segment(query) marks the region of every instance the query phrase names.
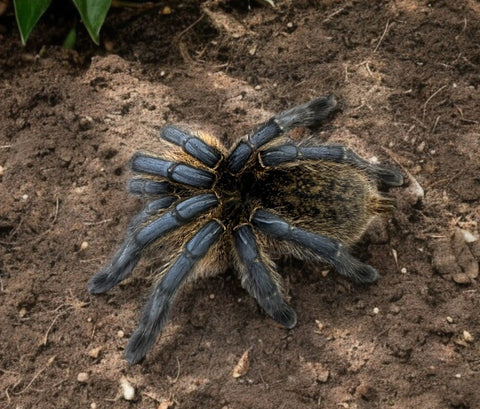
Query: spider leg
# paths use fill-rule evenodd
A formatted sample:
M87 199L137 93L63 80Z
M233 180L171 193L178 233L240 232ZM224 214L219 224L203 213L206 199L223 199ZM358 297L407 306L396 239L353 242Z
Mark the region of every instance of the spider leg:
M91 294L99 294L107 291L129 276L141 257L142 251L167 233L185 224L219 204L216 194L201 194L178 203L173 209L140 228L145 223L149 221L160 209L169 207L177 197L167 196L152 202L146 206L144 210L134 217L129 226L126 239L109 264L91 278L88 284L88 289Z
M181 162L175 162L166 160L150 155L138 152L133 155L131 162L132 171L139 173L144 173L163 177L170 181L191 186L198 188L211 188L215 180L215 175L212 173L202 169L196 168Z
M241 265L242 273L242 285L252 297L254 297L267 314L283 326L289 328L293 328L296 324L297 317L295 312L284 300L281 293L278 282L272 277L272 273L262 258L251 226L247 225L242 225L234 231L234 241Z
M126 359L132 364L139 362L147 353L151 347L157 336L163 328L168 318L174 296L187 278L189 273L196 263L205 256L209 249L219 238L225 228L220 222L213 220L203 226L184 246L180 255L167 271L161 280L155 288L143 312L140 325L131 337L126 348Z
M127 186L127 190L130 194L138 196L145 196L162 195L168 193L172 193L174 189L170 183L166 181L158 181L147 178L138 177L134 177L129 180Z
M367 173L372 175L383 182L386 186L401 186L403 183L403 176L399 171L371 164L343 145L329 145L310 147L297 146L293 144L285 144L266 149L260 153L260 157L261 163L265 166L277 166L285 163L306 160L322 160L340 163L348 163L359 168L365 169Z
M337 108L337 101L334 95L329 95L320 97L301 105L292 108L278 114L271 118L257 129L254 133L248 136L247 140L240 141L228 158L227 165L230 172L235 174L239 172L247 162L255 150L293 128L304 126L312 126L318 124L328 117L329 114Z
M327 262L333 266L339 273L359 283L371 283L376 281L379 276L378 272L371 266L363 263L351 256L345 247L339 242L322 235L317 234L301 229L294 227L284 220L274 214L263 209L257 209L254 213L251 220L254 225L265 234L275 239L288 241L299 245L322 257Z
M223 156L216 148L211 146L197 136L192 135L173 126L166 126L160 133L161 138L181 147L184 151L205 165L211 168L215 168Z

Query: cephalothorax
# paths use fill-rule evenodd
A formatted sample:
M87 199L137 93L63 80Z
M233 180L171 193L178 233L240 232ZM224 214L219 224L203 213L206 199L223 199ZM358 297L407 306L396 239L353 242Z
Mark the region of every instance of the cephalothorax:
M128 192L150 199L144 209L132 219L124 242L110 263L91 279L88 287L91 294L106 292L130 275L145 249L154 245L157 252L166 262L143 313L139 327L132 335L126 349L126 359L131 363L137 363L145 356L167 321L174 297L185 282L195 277L217 274L232 265L238 273L243 287L273 319L289 329L296 325L296 313L285 301L282 295L281 280L271 257L281 255L290 255L301 259L327 262L341 274L357 282L370 284L379 278L375 269L351 256L345 247L357 241L375 215L394 211L394 201L381 195L376 188L379 182L386 186L400 186L404 179L398 171L370 164L342 145L311 145L307 143L295 143L284 135L294 127L317 125L336 109L337 103L334 95L318 98L275 115L228 150L218 140L207 135L195 135L171 126L164 127L160 135L162 143L159 154L136 153L131 160L132 171L136 174L128 183Z

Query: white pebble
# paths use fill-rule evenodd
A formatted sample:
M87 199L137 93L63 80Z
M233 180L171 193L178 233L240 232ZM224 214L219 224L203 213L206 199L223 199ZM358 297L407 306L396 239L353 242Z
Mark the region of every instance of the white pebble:
M88 373L83 372L79 372L77 376L77 381L81 383L87 383L89 379L89 377Z
M4 167L0 166L0 176L1 178L4 174Z
M404 267L400 270L402 274L406 274L407 273L407 269Z
M91 409L97 409L97 404L94 402L92 402L90 406Z
M28 198L29 197L28 194L24 194L23 196L22 194L22 200L26 201Z
M463 376L459 373L457 373L456 375L455 373L455 378L459 379Z
M473 234L467 230L461 229L459 229L460 232L462 236L466 243L472 243L478 240L478 237L477 237Z
M373 310L373 312L374 314L378 314L380 310L379 309L378 307L374 307Z
M470 343L474 341L474 338L468 331L464 330L463 333L463 337L465 341Z
M135 398L135 389L125 377L123 377L120 382L120 384L122 391L122 395L125 400L130 401L134 400Z
M120 338L124 338L125 334L124 331L120 330L117 332L117 337Z
M453 323L454 321L452 317L448 316L447 315L446 319L448 323Z
M87 249L89 245L87 241L83 241L81 244L80 248L81 250L85 250Z

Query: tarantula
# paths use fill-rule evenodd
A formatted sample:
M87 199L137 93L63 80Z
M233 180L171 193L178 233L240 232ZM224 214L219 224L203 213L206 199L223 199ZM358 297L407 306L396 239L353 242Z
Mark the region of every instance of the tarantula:
M242 285L271 318L287 328L295 327L297 319L295 311L282 298L281 280L271 256L290 255L300 259L327 262L341 274L359 283L373 283L379 278L378 272L371 266L361 262L349 254L347 246L357 241L375 215L394 211L394 200L381 195L377 189L378 181L387 187L403 185L403 177L398 171L368 163L343 145L327 145L311 146L307 143L297 144L283 135L294 127L317 125L337 109L337 99L330 94L279 113L240 140L229 150L217 139L207 135L190 133L168 125L161 132L160 155L136 152L131 161L131 169L136 175L128 183L128 193L149 199L148 205L131 221L124 241L110 263L90 280L88 287L91 294L104 293L129 276L146 248L155 245L155 249L166 262L143 313L139 327L132 335L126 348L126 359L133 364L143 359L167 321L174 297L185 282L197 277L218 274L231 265L238 272Z

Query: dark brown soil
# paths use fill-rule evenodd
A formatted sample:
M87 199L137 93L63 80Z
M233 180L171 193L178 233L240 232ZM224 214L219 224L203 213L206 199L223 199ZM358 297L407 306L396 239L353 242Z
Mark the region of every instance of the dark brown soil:
M76 52L61 50L62 28L42 20L25 49L21 47L12 16L0 18L0 408L216 408L220 409L361 408L478 408L480 399L480 299L478 278L480 193L480 8L477 0L429 1L281 0L274 9L232 0L198 6L195 1L170 4L172 14L161 14L162 6L146 10L119 9L110 13L102 33L102 46L95 49L81 29ZM356 286L321 267L314 268L289 260L280 261L290 301L300 317L295 330L282 329L262 313L232 273L199 281L179 297L170 323L142 365L128 366L122 355L150 289L149 274L159 261L147 258L138 266L133 277L104 296L90 296L86 288L88 279L105 264L121 241L129 220L142 204L125 194L129 157L139 148L155 149L157 128L167 123L180 123L209 131L230 142L277 111L332 91L343 101L343 110L321 130L320 140L340 140L366 156L399 167L410 174L410 186L392 191L399 208L390 221L376 221L353 252L381 272L380 282L369 287ZM245 376L234 378L231 373L244 352L249 350L250 366ZM136 389L134 402L125 401L119 388L123 377Z

